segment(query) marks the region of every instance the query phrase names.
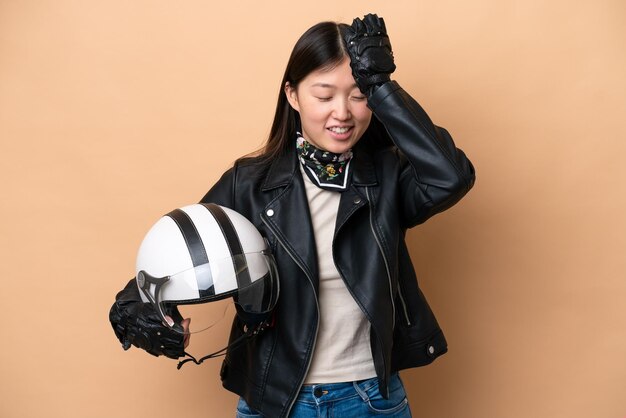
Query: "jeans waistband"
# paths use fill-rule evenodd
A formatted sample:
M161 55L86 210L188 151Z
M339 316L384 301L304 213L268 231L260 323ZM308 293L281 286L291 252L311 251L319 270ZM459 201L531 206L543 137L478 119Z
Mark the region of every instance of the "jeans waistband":
M298 402L320 403L328 401L334 401L355 396L359 396L359 393L367 390L378 384L378 377L371 378L352 382L347 382L320 384L303 385L298 396Z

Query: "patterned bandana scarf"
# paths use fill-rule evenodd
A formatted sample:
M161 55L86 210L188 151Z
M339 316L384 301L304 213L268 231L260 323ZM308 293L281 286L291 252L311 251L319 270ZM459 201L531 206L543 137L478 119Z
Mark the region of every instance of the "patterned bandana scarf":
M350 176L350 164L353 154L351 150L341 154L338 154L318 149L303 138L300 132L297 132L297 141L296 146L300 161L304 171L313 183L322 189L336 191L340 192L346 190Z

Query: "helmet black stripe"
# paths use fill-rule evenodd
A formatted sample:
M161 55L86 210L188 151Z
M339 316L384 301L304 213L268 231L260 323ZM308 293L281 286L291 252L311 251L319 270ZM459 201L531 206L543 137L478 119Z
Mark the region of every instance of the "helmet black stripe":
M176 209L166 215L172 219L177 225L185 241L194 267L209 263L208 256L202 240L192 220L187 213L180 209ZM214 286L210 285L205 289L200 289L202 296L214 295ZM205 282L213 284L212 276L207 278L203 278ZM206 274L210 275L211 273L210 269L206 269Z
M245 287L251 283L251 279L243 249L236 230L228 216L221 207L215 204L208 203L210 204L201 203L214 217L221 229L224 236L233 260L233 264L236 274L237 283L239 288Z

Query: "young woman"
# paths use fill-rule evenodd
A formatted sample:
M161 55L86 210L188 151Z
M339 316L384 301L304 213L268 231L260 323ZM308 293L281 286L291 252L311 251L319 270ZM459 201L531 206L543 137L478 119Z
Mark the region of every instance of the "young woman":
M447 351L446 341L419 287L404 239L405 231L455 204L471 189L475 178L473 166L445 129L434 125L419 104L389 76L396 69L383 20L372 14L362 19L355 19L352 26L327 22L317 24L305 32L294 47L282 81L274 120L267 144L258 155L238 160L201 200L231 208L248 218L269 242L278 266L281 290L271 327L228 352L220 374L225 388L241 396L237 411L238 417L411 416L398 370L425 365ZM245 333L245 324L236 316L230 337L233 342Z

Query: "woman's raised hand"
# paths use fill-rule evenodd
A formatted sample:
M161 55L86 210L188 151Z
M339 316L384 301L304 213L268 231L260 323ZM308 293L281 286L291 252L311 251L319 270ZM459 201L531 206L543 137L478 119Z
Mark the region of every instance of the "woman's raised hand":
M381 85L390 80L390 74L394 72L396 68L390 43L383 18L379 18L376 14L367 14L363 20L356 18L344 34L344 38L350 57L352 72L361 92L369 96L373 93L373 87Z

